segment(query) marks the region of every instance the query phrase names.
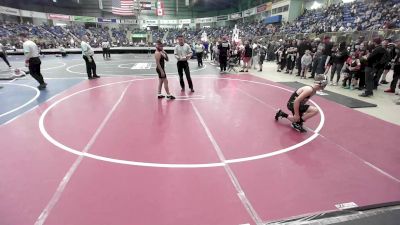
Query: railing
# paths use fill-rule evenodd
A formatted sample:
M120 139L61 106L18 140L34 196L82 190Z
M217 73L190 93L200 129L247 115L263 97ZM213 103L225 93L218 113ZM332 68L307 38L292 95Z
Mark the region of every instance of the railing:
M322 40L325 35L331 36L332 41L337 42L341 42L346 41L347 43L351 43L351 41L357 40L360 36L364 36L365 40L367 41L371 40L376 37L388 38L392 38L392 41L400 39L400 29L390 29L392 30L386 29L388 30L377 30L363 31L341 32L331 32L319 34L313 33L303 33L293 34L277 33L271 34L264 36L258 36L254 38L255 41L262 39L262 41L277 41L281 39L283 40L290 39L298 39L304 37L308 37L308 39L312 40L316 38L320 38Z

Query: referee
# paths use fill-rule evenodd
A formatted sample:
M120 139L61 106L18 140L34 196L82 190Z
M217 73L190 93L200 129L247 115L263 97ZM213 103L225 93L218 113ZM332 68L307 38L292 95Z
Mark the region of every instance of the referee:
M19 36L20 38L23 42L23 48L24 54L26 58L25 63L28 68L31 75L40 85L38 87L39 90L44 90L48 84L44 82L44 80L40 70L41 65L41 61L39 57L39 51L38 47L33 41L29 40L27 34L23 33L22 32Z
M81 46L83 58L85 60L88 78L89 80L97 78L101 77L97 75L96 70L96 64L93 58L94 52L89 43L88 44L89 39L87 35L84 35L82 38ZM93 77L92 75L93 73Z
M177 60L178 60L177 65L178 72L180 79L180 85L182 89L182 91L185 91L185 84L183 78L183 72L184 70L186 76L189 87L191 90L191 92L194 92L192 81L191 79L189 66L187 60L191 58L193 53L189 45L184 42L184 39L182 35L177 35L178 41L178 45L176 45L174 52L174 54Z

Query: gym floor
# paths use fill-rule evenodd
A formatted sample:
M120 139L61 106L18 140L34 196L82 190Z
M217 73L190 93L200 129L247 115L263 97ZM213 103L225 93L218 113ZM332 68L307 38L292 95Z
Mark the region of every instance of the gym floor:
M36 82L29 76L21 79L1 82L0 97L0 178L0 224L72 224L76 225L143 224L178 225L197 224L206 225L258 224L303 215L320 214L338 209L336 205L346 203L362 206L396 201L400 200L399 109L392 103L396 96L383 93L376 93L373 98L363 100L375 103L379 107L355 110L318 96L311 100L321 113L306 123L307 133L298 133L291 128L288 121L275 121L273 117L278 108L286 109L286 102L294 89L276 82L296 80L292 76L275 72L276 66L266 62L263 74L252 70L248 73L220 75L218 68L206 61L200 69L195 60L189 63L196 93L181 92L174 58L165 65L171 90L178 98L174 100L157 99L155 67L154 57L145 55L113 55L111 60L105 62L99 54L95 58L100 79L90 80L86 78L84 62L80 55L70 55L65 58L47 56L42 59L43 74L48 85L47 90L38 92ZM356 92L328 86L327 89L356 98ZM12 66L23 68L23 57L14 55L10 59Z

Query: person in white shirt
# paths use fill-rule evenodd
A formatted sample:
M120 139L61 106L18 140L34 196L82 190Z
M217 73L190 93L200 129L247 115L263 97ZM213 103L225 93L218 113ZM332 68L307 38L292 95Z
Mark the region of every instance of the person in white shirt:
M83 58L85 60L88 78L89 79L99 78L100 76L97 75L96 70L96 64L93 58L94 52L90 45L88 44L89 40L88 36L87 35L83 35L85 36L82 36L81 46ZM92 75L93 73L93 77Z
M7 64L10 69L12 68L12 67L9 62L7 58L6 50L4 46L0 43L0 59L1 57L6 64Z
M110 55L110 42L108 40L104 40L101 45L102 45L103 53L103 58L105 59L107 58L108 60L111 56Z
M29 68L29 72L34 79L39 83L38 89L41 90L45 89L47 85L44 80L40 70L41 65L41 61L39 57L39 51L38 47L33 41L29 40L27 34L23 33L22 32L19 36L19 37L23 42L23 49L25 57L26 57L25 61L25 65Z
M203 62L202 59L204 50L204 46L199 40L195 46L196 58L197 56L198 67L202 67L203 66Z
M194 92L192 80L191 79L189 66L187 60L191 58L193 53L189 45L184 42L184 39L182 35L177 35L178 41L178 45L175 46L174 54L176 59L178 60L177 64L178 72L180 80L180 85L182 89L182 91L185 91L185 84L183 78L183 72L184 70L186 76L189 87L191 90L191 92Z

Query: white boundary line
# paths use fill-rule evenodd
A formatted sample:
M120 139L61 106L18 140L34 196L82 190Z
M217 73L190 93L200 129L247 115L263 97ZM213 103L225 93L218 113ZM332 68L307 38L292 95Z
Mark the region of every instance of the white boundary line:
M39 104L26 111L18 115L13 118L2 124L0 124L0 127L8 124L14 121L22 116L27 113L39 107L40 106ZM42 103L46 103L49 102L55 98L59 96L68 90L69 89L66 89L56 94L45 101ZM47 77L46 79L48 79ZM78 82L77 84L79 84ZM75 86L74 84L73 86Z
M83 159L84 155L80 155L74 162L58 186L56 191L46 206L43 210L38 218L35 223L35 225L40 225L44 224L47 218L51 211L57 203L66 187L68 183L72 176L75 172ZM82 152L87 153L93 145L101 132L122 100L131 83L129 83L125 88L121 95L117 101L109 112L96 131L84 148Z
M70 69L79 66L86 65L83 63L79 63L81 64L77 64L67 67L66 70L67 72L75 74L87 75L87 73L85 72L81 72L73 71ZM125 76L127 75L121 74L115 74L117 75L109 74L103 74L99 73L98 75L105 76L111 76L109 77L118 76ZM124 60L112 61L113 62L117 62L134 61L142 61L144 60L136 59L126 59L128 60ZM147 73L143 74L133 74L131 75L140 76L157 75L156 73L155 73ZM199 69L190 70L191 74L193 72L197 72L203 70L207 68L205 64L204 67L203 67ZM166 75L178 75L178 73L166 73ZM104 62L104 64L111 64L108 62ZM102 64L101 62L99 63L96 62L96 64ZM119 67L119 65L115 65L118 67ZM190 62L188 63L192 63L194 62ZM125 68L128 69L130 68Z
M41 71L46 71L48 70L61 68L66 66L68 64L64 62L54 62L57 63L61 63L61 65L53 67L52 67L41 69ZM24 63L22 62L17 62L15 63L20 63L24 65ZM19 67L22 68L27 68L25 67ZM44 61L47 62L49 61Z
M360 161L366 165L370 167L379 173L389 178L398 183L400 183L400 179L397 178L391 175L385 171L376 166L360 157L356 154L348 150L341 145L340 145L333 141L329 139L322 135L320 135L321 137L334 144L340 149L343 151L344 151L356 158Z
M62 64L63 65L48 68L42 69L40 70L43 71L47 71L48 70L61 68L66 66L67 64L63 62L58 62Z
M79 151L67 146L59 142L49 135L45 128L44 121L47 114L50 110L65 100L81 93L89 91L95 89L107 86L129 82L156 79L154 78L143 78L141 79L135 79L110 83L93 87L76 92L58 100L48 107L42 114L39 120L39 127L40 131L45 138L51 143L61 149L77 155L83 155L95 159L109 162L122 164L134 166L157 167L166 168L202 168L223 166L226 164L236 163L250 161L270 157L292 151L298 148L307 144L313 140L318 137L319 133L323 126L325 121L325 117L323 112L321 108L314 102L310 100L318 109L320 112L321 120L318 126L315 130L313 135L301 142L283 149L268 153L254 156L226 160L225 162L215 163L193 164L174 164L156 163L142 162L123 160L111 158L95 155L88 153L83 153ZM266 83L246 80L225 78L207 77L202 77L205 78L216 79L233 80L258 84L274 87L285 91L292 92L292 90Z
M22 105L11 110L2 114L0 114L0 118L16 111L28 105L34 101L39 97L40 93L40 92L37 88L27 85L23 84L11 83L7 82L9 83L0 83L0 84L5 85L11 85L18 86L27 87L36 91L36 93L34 97L27 102Z
M247 197L246 196L236 176L230 167L229 164L224 164L224 168L230 179L232 183L241 202L245 208L249 215L257 225L261 224L262 220L257 213ZM197 108L193 102L194 101L190 101L191 104L198 118L215 150L217 154L220 161L222 162L226 162L225 156L224 155L222 151L205 122L203 118Z

